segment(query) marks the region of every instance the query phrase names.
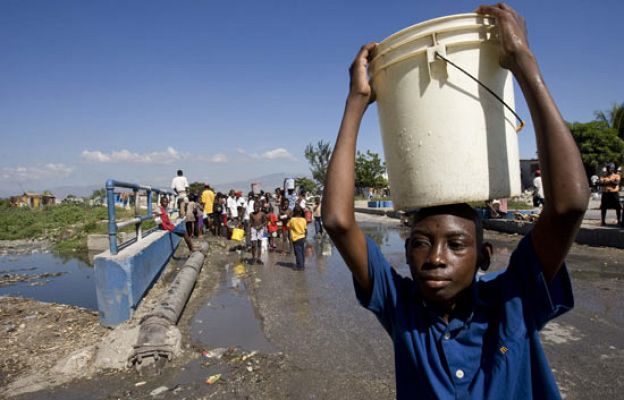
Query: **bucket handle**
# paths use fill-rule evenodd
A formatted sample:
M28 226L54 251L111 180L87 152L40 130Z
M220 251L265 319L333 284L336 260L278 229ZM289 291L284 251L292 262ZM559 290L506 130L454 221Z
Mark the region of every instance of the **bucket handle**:
M435 57L438 57L459 70L469 77L477 83L492 95L506 107L515 117L519 122L515 129L517 133L521 131L524 127L525 123L521 117L498 95L488 87L468 72L451 61L447 58L443 56L440 52L436 50L435 53Z

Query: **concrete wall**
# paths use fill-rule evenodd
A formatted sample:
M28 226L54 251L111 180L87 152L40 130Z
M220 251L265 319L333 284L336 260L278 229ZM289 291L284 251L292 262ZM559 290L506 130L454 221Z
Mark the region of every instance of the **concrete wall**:
M105 326L115 326L131 318L133 313L143 296L158 276L179 244L181 238L166 231L158 231L151 234L139 242L134 243L120 251L117 255L111 255L108 250L94 257L96 292L101 323Z
M575 239L576 243L592 246L601 247L601 246L619 248L624 248L624 230L613 228L594 227L590 228L581 227ZM483 220L483 228L501 232L514 233L525 235L532 229L533 223L527 222L504 220Z

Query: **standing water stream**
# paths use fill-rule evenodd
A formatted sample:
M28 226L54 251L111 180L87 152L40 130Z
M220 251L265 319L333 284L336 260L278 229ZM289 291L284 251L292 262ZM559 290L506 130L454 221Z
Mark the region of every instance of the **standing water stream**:
M0 284L0 296L5 295L26 297L41 301L73 305L90 309L97 309L97 305L93 267L78 258L67 258L51 253L35 253L31 254L0 256L0 277L5 284Z

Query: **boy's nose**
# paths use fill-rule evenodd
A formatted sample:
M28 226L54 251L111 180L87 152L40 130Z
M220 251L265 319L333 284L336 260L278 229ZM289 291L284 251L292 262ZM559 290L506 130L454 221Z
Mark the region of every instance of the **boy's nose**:
M445 262L444 251L441 244L435 244L431 249L428 254L427 260L426 261L429 266L433 267L437 267L444 266Z

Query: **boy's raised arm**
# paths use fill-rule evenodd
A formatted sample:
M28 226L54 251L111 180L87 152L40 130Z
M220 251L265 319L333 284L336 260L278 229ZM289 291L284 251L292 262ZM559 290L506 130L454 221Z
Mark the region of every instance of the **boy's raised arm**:
M589 189L578 149L570 132L544 82L535 58L528 45L525 22L512 8L505 4L500 3L493 6L481 6L476 12L494 16L497 23L501 66L512 71L521 88L530 110L534 126L545 198L545 204L539 219L532 232L532 240L545 277L549 281L553 279L562 265L582 221L589 199Z
M368 272L367 244L363 233L355 221L354 205L356 141L362 117L369 103L375 99L368 81L367 67L371 52L375 47L376 43L369 43L361 48L350 68L350 88L342 121L335 146L328 166L322 204L322 220L325 228L360 286L367 295L371 295L371 285Z

